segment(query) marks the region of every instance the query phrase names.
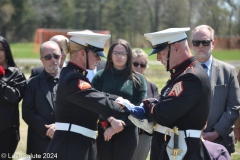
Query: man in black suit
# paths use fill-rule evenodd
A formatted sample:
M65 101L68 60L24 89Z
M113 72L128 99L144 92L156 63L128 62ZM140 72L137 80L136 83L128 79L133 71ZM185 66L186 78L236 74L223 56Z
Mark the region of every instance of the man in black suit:
M50 141L53 136L55 129L55 113L54 115L55 105L56 91L60 69L59 66L59 60L61 57L61 52L59 47L57 43L52 41L47 41L41 45L40 50L40 54L41 58L40 59L42 62L44 67L44 71L38 75L28 80L25 92L23 99L22 110L22 116L23 120L27 123L28 127L27 146L27 153L34 156L31 158L42 159L43 157L42 153L45 153L47 148Z
M61 52L61 58L59 60L59 66L61 69L64 65L66 58L66 53L63 52L65 51L63 51L61 42L64 40L66 40L68 43L69 39L68 38L62 35L57 35L53 36L50 40L51 41L53 41L57 43L60 48ZM37 75L38 75L44 71L44 66L36 66L38 67L34 67L31 71L31 74L29 78L33 77Z

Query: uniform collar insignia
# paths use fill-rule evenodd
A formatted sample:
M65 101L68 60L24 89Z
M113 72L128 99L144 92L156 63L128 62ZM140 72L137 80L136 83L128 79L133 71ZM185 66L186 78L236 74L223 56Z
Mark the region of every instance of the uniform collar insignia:
M178 65L174 67L174 68L170 70L171 77L174 76L178 75L184 71L185 69L186 71L186 69L189 65L195 61L196 61L194 57L190 57L190 58L184 61Z

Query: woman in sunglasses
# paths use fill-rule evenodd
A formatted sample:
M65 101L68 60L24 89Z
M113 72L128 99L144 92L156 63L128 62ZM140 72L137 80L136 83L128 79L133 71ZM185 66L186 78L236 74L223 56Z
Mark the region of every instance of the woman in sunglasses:
M18 69L14 61L12 53L9 44L4 37L0 36L0 152L9 156L12 157L15 151L20 138L19 135L19 111L18 107L19 103L22 99L24 91L25 83L25 77L23 73Z
M47 152L44 156L44 159L73 160L96 160L96 139L98 134L97 129L97 123L100 115L107 118L108 121L111 121L111 116L121 116L126 115L127 117L130 113L127 109L114 102L118 97L118 96L100 92L93 88L91 83L87 77L87 69L94 70L100 60L100 57L106 57L103 51L104 45L110 37L110 35L97 34L84 31L79 32L68 32L68 35L72 35L69 42L64 42L62 46L65 52L70 54L70 60L66 67L63 67L60 74L55 104L56 108L55 113L56 120L55 125L55 132L48 147ZM126 104L131 104L126 101Z
M133 160L146 160L150 149L150 145L152 137L152 136L145 131L139 128L139 138L138 145L135 151L134 155ZM148 62L148 56L143 50L139 48L136 48L132 50L133 58L133 67L135 71L140 73L143 75L145 70L146 70ZM147 98L157 98L158 100L159 96L158 89L156 85L146 80L147 84Z
M120 96L128 100L135 105L139 105L146 96L146 92L147 88L145 78L140 74L135 72L132 66L132 51L129 42L122 39L118 39L117 41L113 42L109 49L108 56L105 69L98 72L93 79L92 83L95 89L112 94ZM102 116L100 120L99 127L99 134L97 140L97 152L99 160L132 160L133 155L135 150L137 146L138 138L138 132L136 127L128 120L128 116L118 116L112 117L111 121L109 122L106 121L106 117ZM123 120L125 125L123 131L119 132L114 129L113 122L117 119Z

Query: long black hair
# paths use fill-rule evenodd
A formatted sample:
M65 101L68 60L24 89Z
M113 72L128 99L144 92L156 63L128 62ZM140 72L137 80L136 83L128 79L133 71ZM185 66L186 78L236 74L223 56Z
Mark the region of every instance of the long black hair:
M12 55L12 54L9 44L5 38L1 36L0 37L0 43L2 43L4 51L5 51L5 55L7 63L7 65L13 67L17 67Z
M138 88L141 86L141 81L134 70L132 64L132 51L130 43L128 41L121 39L117 39L119 40L114 41L111 45L108 52L106 65L105 68L107 70L109 70L114 67L113 64L112 58L112 54L113 50L116 45L120 45L124 46L127 52L127 58L126 67L126 71L125 75L127 76L130 76L132 79L135 87Z

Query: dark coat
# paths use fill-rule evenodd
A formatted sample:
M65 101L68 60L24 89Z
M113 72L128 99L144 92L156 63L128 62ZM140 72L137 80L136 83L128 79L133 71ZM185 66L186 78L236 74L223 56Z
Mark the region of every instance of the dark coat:
M199 63L192 57L183 62L177 66L170 70L171 77L168 81L165 86L161 91L161 95L158 103L153 108L149 107L150 110L148 115L148 119L161 125L169 128L173 128L175 126L179 128L179 130L186 130L190 129L197 130L202 130L206 123L208 115L211 102L211 92L210 81L205 71ZM195 138L189 137L185 138L187 145L188 149L186 154L183 160L208 160L210 157L204 145L200 138ZM166 146L171 136L167 136L167 141L164 141L164 134L155 131L153 134L151 150L151 160L169 160L168 156L166 152Z
M157 98L158 99L159 98L159 94L157 86L153 83L146 80L148 89L147 90L147 98Z
M56 122L73 124L87 128L97 132L97 123L100 115L107 117L113 116L128 115L131 113L116 103L112 102L118 97L111 95L102 93L98 91L91 87L91 83L89 81L86 77L86 71L72 63L70 61L67 66L62 68L59 79L58 89L57 90L56 109L55 113L56 117ZM57 153L57 160L96 160L96 140L92 138L87 137L81 134L67 131L56 130L53 139L52 139L46 153Z
M11 156L15 151L17 147L17 145L20 139L19 134L19 103L24 95L24 88L26 83L26 79L23 73L16 67L8 67L5 71L5 75L0 74L0 137L1 135L0 142L0 153L4 153L9 155Z
M27 149L27 154L34 153L45 153L47 148L50 141L50 139L46 134L46 133L48 129L44 126L50 124L55 123L55 116L52 101L52 96L49 90L49 88L45 72L42 72L42 73L28 80L25 92L25 95L23 99L22 110L22 117L24 121L28 124Z
M21 101L24 94L24 88L26 83L26 79L24 75L18 68L14 67L8 67L5 71L5 76L1 76L0 79L0 133L7 129L11 127L19 127L19 111L18 106L20 101Z

